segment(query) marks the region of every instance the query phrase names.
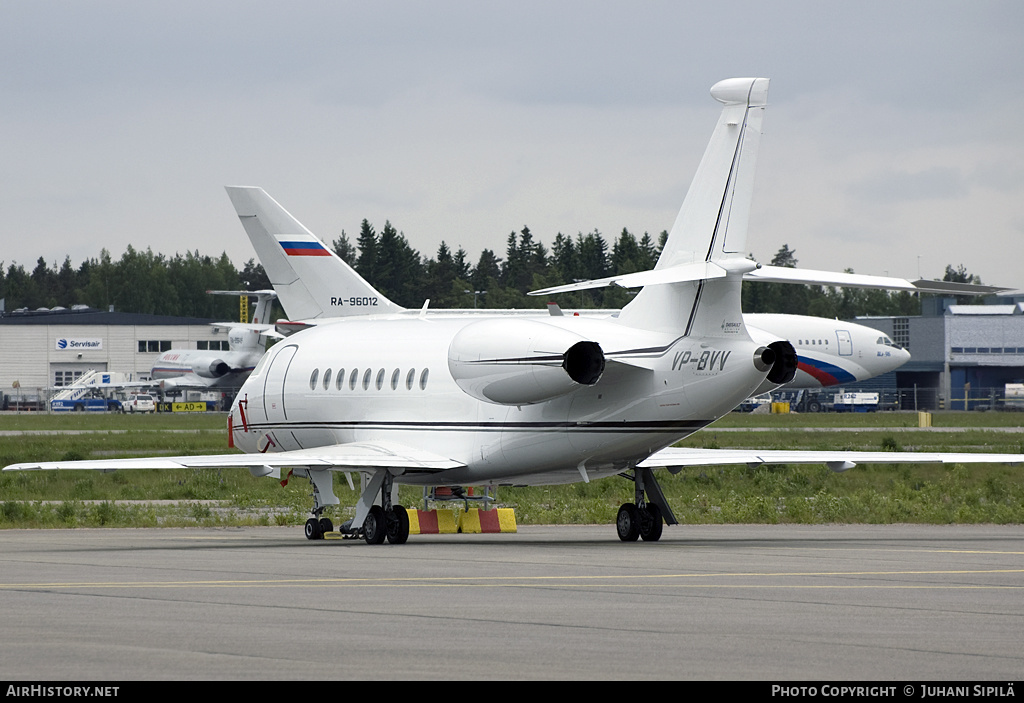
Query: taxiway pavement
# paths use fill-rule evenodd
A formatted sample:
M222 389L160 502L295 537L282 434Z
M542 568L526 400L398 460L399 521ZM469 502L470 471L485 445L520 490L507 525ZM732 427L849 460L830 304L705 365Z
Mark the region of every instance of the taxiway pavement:
M666 529L659 543L621 544L610 526L520 526L519 534L414 536L400 547L343 540L305 541L301 528L0 530L0 679L21 681L177 679L369 679L498 680L503 679L1016 680L1024 669L1024 528L1018 526L679 526Z

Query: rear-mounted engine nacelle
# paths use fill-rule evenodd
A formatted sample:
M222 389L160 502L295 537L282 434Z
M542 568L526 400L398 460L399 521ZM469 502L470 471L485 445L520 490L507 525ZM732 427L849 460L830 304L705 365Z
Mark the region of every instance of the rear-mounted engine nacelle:
M199 377L211 379L216 379L227 374L232 370L231 366L219 358L211 356L201 356L192 361L190 364L194 373Z
M449 348L448 363L452 377L463 391L480 400L503 405L521 405L539 403L568 393L580 387L596 384L604 370L605 358L600 345L577 334L542 322L512 319L492 319L471 323L454 336Z
M754 357L754 365L761 372L767 371L766 377L752 395L753 396L768 392L794 379L797 369L798 361L795 349L790 342L783 340L778 340L756 350Z

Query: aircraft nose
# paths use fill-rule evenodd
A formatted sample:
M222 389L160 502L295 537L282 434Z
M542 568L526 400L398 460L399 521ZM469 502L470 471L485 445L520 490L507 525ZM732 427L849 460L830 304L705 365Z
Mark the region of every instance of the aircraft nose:
M902 348L894 348L891 357L893 361L892 369L898 368L910 360L911 356L907 350Z

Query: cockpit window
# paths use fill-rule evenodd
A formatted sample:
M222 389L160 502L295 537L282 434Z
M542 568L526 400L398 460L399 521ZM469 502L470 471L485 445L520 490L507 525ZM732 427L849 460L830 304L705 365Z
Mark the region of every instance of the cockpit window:
M249 377L260 375L267 364L270 356L270 354L264 354L260 359L254 368Z

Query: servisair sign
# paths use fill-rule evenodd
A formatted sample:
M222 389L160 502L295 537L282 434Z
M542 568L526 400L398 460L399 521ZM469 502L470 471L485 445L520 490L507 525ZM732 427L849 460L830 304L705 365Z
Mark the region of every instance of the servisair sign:
M64 337L55 339L55 349L58 351L71 351L102 350L102 339L98 338L68 338Z

